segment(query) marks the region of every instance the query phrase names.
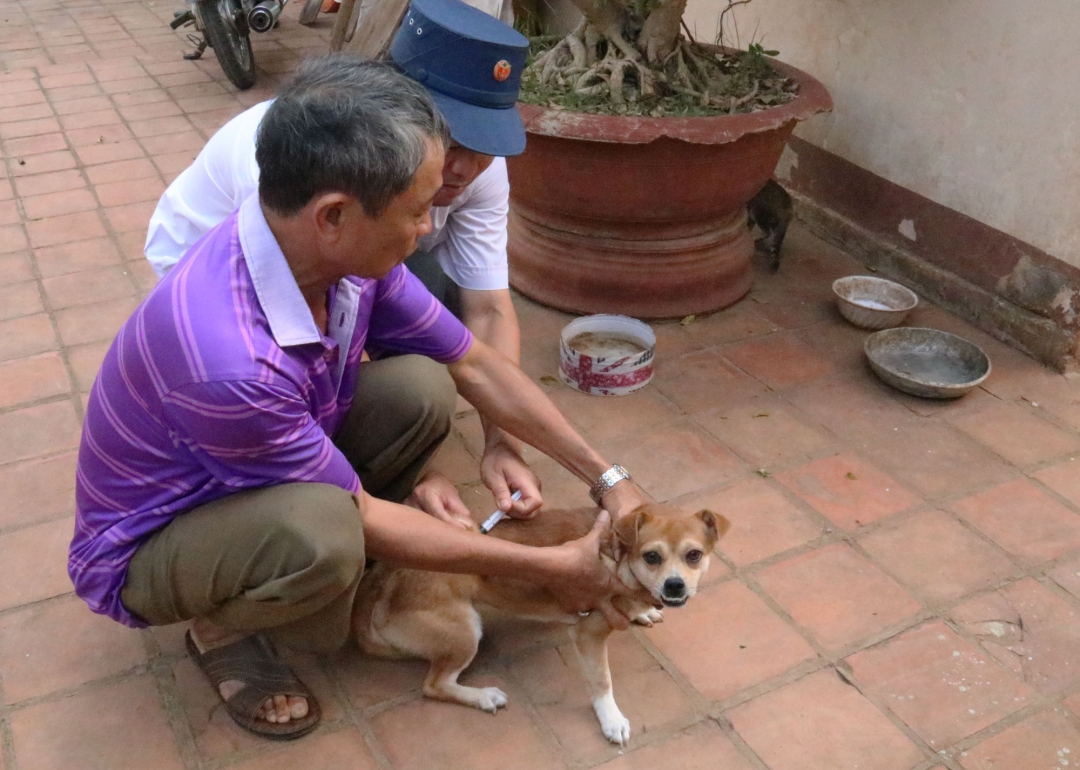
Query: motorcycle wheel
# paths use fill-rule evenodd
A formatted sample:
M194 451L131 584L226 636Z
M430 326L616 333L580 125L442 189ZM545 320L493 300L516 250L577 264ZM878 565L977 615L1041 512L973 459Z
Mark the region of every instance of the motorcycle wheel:
M313 24L321 10L322 0L305 0L304 5L301 11L299 19L300 24L307 25Z
M237 10L237 4L232 0L214 0L202 5L201 13L205 36L209 45L213 50L226 76L238 89L245 90L253 86L256 80L254 61L250 40L246 32L242 33L237 27L234 16Z

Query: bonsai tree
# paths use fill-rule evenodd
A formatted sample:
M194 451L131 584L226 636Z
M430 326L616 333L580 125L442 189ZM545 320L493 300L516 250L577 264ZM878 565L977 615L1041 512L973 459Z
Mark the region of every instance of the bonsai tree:
M698 115L752 111L791 100L796 90L794 83L776 74L765 57L777 54L754 42L741 56L702 46L692 39L681 20L688 0L571 0L584 16L576 28L563 38L536 37L535 55L523 79L522 101L589 112L662 116L666 114ZM751 0L733 0L720 15L720 29L726 12ZM525 11L525 19L536 18Z

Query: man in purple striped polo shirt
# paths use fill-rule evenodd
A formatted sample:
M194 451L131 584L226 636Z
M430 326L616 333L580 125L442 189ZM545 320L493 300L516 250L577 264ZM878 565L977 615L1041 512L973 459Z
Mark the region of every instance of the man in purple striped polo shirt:
M310 692L277 657L270 638L301 650L340 648L346 639L353 597L368 557L434 570L523 577L551 588L572 611L600 610L619 626L626 622L603 598L612 590L612 577L597 559L605 515L587 538L556 548L528 548L455 528L401 503L448 432L457 388L491 422L549 454L587 483L604 478L603 504L617 516L643 500L639 489L609 473L611 465L587 445L534 384L511 361L474 338L401 264L430 226L429 208L439 187L448 131L424 89L383 66L339 54L307 62L266 113L258 137L259 192L196 244L128 319L106 356L88 404L78 467L76 528L68 568L77 592L93 610L135 627L192 620L186 644L240 726L267 737L292 738L313 730L321 713Z

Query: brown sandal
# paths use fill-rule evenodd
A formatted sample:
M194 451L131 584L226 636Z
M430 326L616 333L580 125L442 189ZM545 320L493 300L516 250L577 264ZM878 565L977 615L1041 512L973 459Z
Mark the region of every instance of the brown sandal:
M294 739L310 733L321 719L321 708L311 692L280 659L271 642L262 635L252 635L232 644L200 653L189 630L185 639L187 649L191 657L207 677L217 693L222 682L233 680L243 682L245 686L224 702L227 712L240 727L263 737L282 740ZM271 723L256 716L263 703L274 695L305 697L308 704L308 715L285 723Z

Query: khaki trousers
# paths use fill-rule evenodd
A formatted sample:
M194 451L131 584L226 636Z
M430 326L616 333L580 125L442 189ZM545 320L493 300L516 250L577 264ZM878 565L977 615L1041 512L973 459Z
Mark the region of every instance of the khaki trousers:
M347 639L353 599L366 563L361 516L353 495L333 485L292 483L239 492L183 513L141 545L130 563L122 596L126 609L151 625L165 625L198 617L239 632L265 632L276 641L298 650L325 652L341 647ZM456 400L454 385L445 367L423 357L408 355L361 364L354 403L334 441L355 468L367 493L399 503L408 496L423 470L449 432Z

